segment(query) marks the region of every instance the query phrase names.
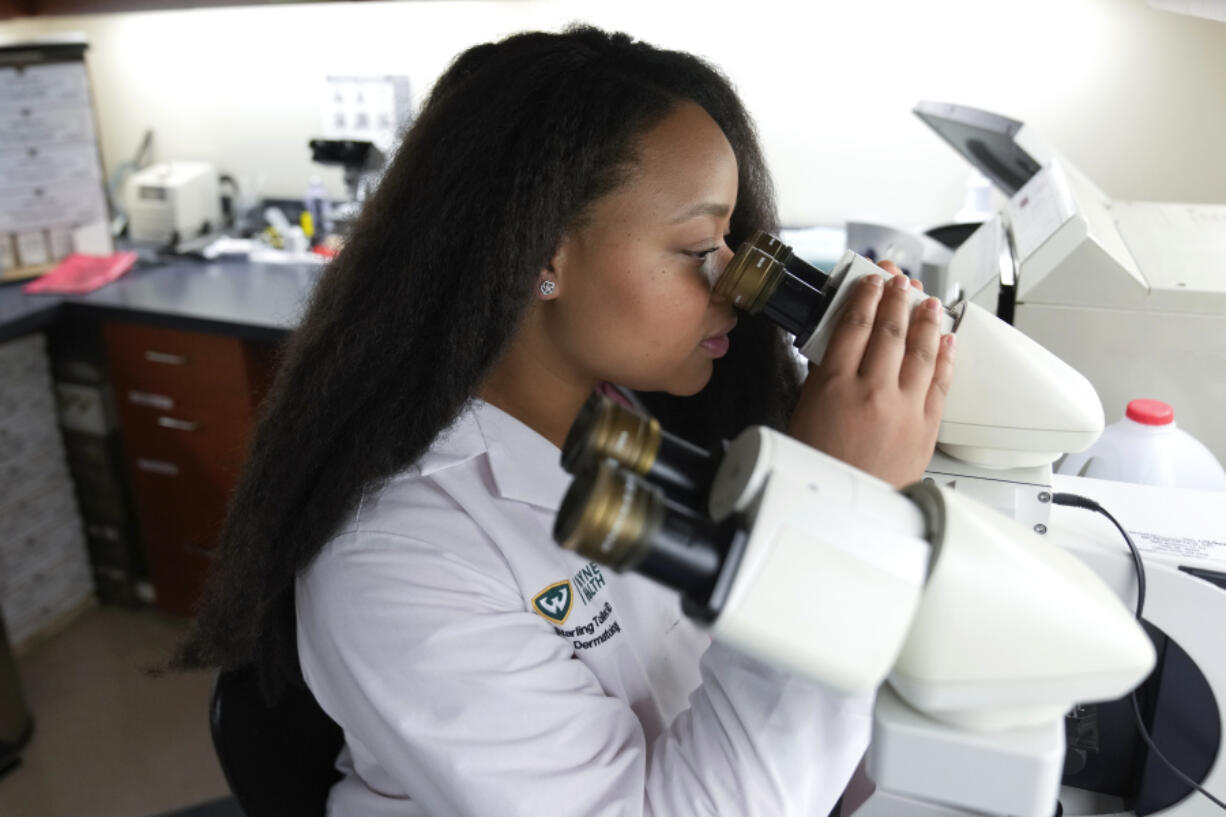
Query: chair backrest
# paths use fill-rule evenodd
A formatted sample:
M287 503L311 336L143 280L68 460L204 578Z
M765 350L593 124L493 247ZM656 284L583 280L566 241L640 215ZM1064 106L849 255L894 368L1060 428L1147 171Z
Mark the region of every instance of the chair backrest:
M308 690L302 687L288 688L274 707L268 707L263 700L254 666L220 671L215 682L210 705L210 726L215 750L228 783L246 817L278 817L283 814L298 817L323 817L329 789L342 776L333 765L343 743L343 731L324 713Z

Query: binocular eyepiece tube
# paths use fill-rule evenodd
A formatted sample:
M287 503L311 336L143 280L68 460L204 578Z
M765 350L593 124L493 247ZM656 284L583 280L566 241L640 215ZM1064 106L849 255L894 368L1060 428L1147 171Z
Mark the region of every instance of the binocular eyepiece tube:
M563 445L562 464L574 477L556 518L553 534L559 545L621 572L633 570L682 593L688 613L696 617L712 617L721 604L728 573L724 567L738 560L746 536L732 519L716 524L706 514L711 485L720 457L662 430L657 420L642 416L604 396L594 395L584 404Z
M567 473L576 474L591 468L600 461L607 458L660 486L673 499L700 507L705 504L718 461L711 453L663 430L657 420L641 416L606 397L594 393L585 403L573 424L563 445L562 464Z
M831 292L827 292L830 277L794 254L792 248L768 233L758 230L742 243L715 283L714 290L738 308L755 315L764 312L779 326L799 338L807 337L815 328L827 309Z
M667 498L662 489L607 458L580 472L573 480L556 518L553 537L563 547L620 572L633 570L682 593L690 603L702 608L707 607L735 538L745 535L732 523L717 524L690 509Z

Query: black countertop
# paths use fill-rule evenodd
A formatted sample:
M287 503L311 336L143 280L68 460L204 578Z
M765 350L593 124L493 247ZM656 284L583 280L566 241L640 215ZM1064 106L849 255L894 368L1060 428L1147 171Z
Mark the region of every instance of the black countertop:
M295 264L259 264L242 261L203 262L184 259L134 268L123 277L87 295L71 296L22 293L20 283L0 284L0 341L43 329L63 315L84 314L95 318L138 322L179 329L210 332L257 340L278 340L296 326L309 295L324 267Z

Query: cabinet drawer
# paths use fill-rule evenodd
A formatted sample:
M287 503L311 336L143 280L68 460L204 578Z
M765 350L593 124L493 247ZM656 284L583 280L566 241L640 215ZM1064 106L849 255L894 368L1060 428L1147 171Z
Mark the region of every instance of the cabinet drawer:
M106 322L102 327L117 404L131 404L131 393L154 396L145 400L158 405L157 397L169 399L174 407L205 401L236 401L251 407L247 367L242 344L238 339L156 327Z
M121 408L119 413L125 449L130 461L141 456L197 463L206 470L235 475L246 454L252 419L251 412L245 404L234 406L210 405L199 408L189 407L172 412L160 412L128 405Z
M162 610L184 616L194 615L196 606L201 596L214 560L211 554L186 548L152 550L149 555L149 571L155 594L154 603Z
M165 457L136 455L131 465L133 490L141 534L150 558L158 549L186 547L206 552L214 547L236 477L235 473L221 473L203 468L196 462Z

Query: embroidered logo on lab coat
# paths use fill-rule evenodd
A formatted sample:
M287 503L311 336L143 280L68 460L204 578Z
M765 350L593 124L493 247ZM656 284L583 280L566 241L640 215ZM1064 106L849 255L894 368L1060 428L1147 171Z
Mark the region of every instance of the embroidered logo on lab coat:
M571 611L573 595L571 585L567 579L553 584L540 591L532 600L533 607L537 612L548 620L556 624L561 624L565 622Z
M605 585L605 579L598 564L590 561L586 566L580 569L571 579L580 601L586 606Z

